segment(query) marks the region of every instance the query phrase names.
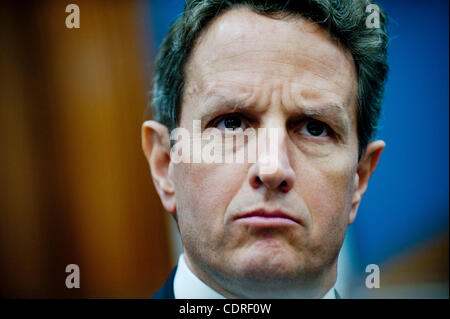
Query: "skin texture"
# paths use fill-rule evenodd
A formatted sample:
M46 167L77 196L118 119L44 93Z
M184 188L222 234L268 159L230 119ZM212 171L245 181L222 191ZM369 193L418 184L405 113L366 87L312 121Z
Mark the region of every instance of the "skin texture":
M180 126L192 132L194 120L201 120L202 131L212 126L220 129L224 137L242 134L249 128L278 128L277 158L266 152L259 152L256 163L179 163L170 162L169 133L166 127L154 121L145 121L142 131L143 148L150 165L155 186L167 212L178 215L178 223L187 265L201 280L227 297L286 297L321 298L336 282L337 258L348 226L354 221L360 201L384 147L384 141L371 141L359 163L356 114L357 106L357 75L351 54L316 25L299 16L277 19L259 15L245 8L238 8L223 14L211 23L198 39L186 67L186 82L182 103ZM282 210L300 222L289 225L258 227L234 218L253 209ZM223 119L231 114L242 120L241 130L226 131ZM311 135L307 126L313 119L325 123L327 128L319 137ZM240 152L246 149L246 143L239 143L224 152ZM264 168L268 165L277 168L269 173Z

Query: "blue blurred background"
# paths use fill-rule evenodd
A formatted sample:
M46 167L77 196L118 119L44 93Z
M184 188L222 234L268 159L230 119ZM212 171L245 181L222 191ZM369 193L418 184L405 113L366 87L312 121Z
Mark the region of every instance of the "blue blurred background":
M364 201L354 229L356 245L361 264L381 263L406 250L441 234L448 235L449 199L449 82L448 1L431 0L433 1L380 1L390 17L390 32L391 38L389 55L390 73L386 88L384 110L378 136L388 143Z

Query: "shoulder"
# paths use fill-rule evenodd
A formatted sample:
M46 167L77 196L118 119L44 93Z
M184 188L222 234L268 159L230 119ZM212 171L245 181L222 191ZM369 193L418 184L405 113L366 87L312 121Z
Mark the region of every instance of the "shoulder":
M170 274L169 277L162 287L150 298L153 299L175 299L174 294L174 289L173 284L176 271L177 267L175 267Z

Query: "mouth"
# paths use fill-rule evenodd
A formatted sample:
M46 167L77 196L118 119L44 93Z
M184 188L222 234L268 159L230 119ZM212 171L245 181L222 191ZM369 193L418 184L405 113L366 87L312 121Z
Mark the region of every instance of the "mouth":
M247 213L241 214L235 217L234 220L240 223L246 224L246 225L259 228L276 227L289 227L302 225L301 224L300 220L285 212L281 210L269 211L263 209L259 209Z

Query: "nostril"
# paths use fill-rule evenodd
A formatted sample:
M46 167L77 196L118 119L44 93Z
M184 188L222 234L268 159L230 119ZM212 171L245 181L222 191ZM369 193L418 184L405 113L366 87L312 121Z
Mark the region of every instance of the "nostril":
M282 183L280 185L280 189L284 192L290 191L289 190L289 189L288 185L286 181L282 181Z
M252 179L251 186L256 189L257 189L263 185L264 184L262 180L259 178L261 177L255 176L256 177Z

